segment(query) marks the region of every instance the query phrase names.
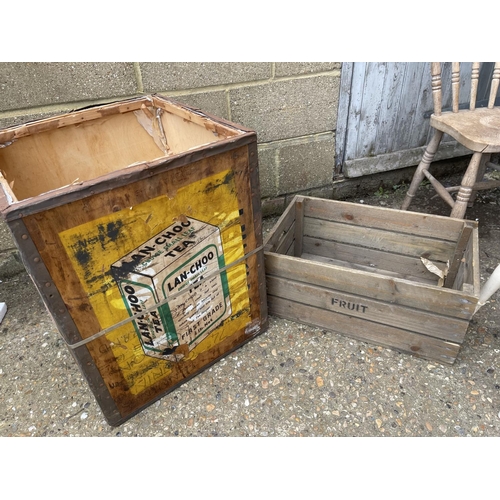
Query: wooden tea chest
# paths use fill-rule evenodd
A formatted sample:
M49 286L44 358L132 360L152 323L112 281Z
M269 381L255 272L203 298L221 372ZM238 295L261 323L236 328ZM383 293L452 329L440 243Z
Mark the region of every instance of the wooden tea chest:
M296 196L271 231L264 244L269 314L335 331L372 344L384 346L450 365L455 361L479 299L479 259L477 222L310 197Z
M267 328L267 317L256 134L247 129L157 95L153 95L94 107L0 131L0 210L13 235L27 269L63 337L86 378L108 422L116 426Z

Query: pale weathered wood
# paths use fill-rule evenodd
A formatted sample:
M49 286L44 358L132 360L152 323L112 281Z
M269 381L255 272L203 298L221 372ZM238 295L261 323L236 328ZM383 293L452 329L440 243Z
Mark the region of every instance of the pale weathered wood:
M368 62L365 77L365 85L363 91L363 114L370 116L379 116L381 109L381 102L379 98L383 90L386 72L387 63L377 62ZM363 157L372 154L372 144L377 143L377 135L378 129L376 121L358 119L358 126L356 144L356 156Z
M500 181L490 180L492 181L481 181L474 184L474 192L493 188L500 187ZM461 186L452 186L450 187L445 188L445 189L450 192L457 192L459 191ZM470 200L469 203L470 205Z
M294 248L293 255L300 257L303 251L304 222L304 204L303 200L299 199L295 202L295 214L294 237Z
M349 109L351 104L351 100L353 69L353 63L349 62L343 62L341 70L340 89L338 100L337 113L337 119L335 149L335 174L339 174L342 169L342 159L344 158L346 145L344 140L347 135L347 130L349 113Z
M427 283L437 284L437 277L426 269L420 258L411 257L363 247L358 247L350 245L322 239L317 239L306 236L304 239L304 253L300 256L313 260L311 254L329 259L335 259L338 265L357 266L356 268L383 274L387 273L402 278L420 280ZM446 263L433 261L436 265L442 269L446 268Z
M381 153L395 149L394 142L399 137L394 134L387 134L385 127L396 127L405 125L398 124L399 120L413 119L412 114L401 109L409 100L403 98L404 82L410 73L415 72L415 67L406 63L396 62L394 63L385 63L385 73L384 84L381 95L386 96L386 100L379 108L377 121L375 119L376 136L372 143L375 144L375 149L371 146L368 152L370 158ZM375 96L375 100L379 100L379 96ZM408 102L411 107L414 103ZM383 128L379 124L384 124Z
M476 222L466 222L452 218L410 213L344 202L307 197L300 197L300 205L304 212L304 219L301 257L279 254L275 251L265 251L265 263L269 310L271 314L334 330L352 337L394 348L446 363L453 363L476 308L480 290L478 271L478 231ZM443 287L438 281L438 277L427 269L421 260L425 255L442 271L451 265L449 281ZM401 223L402 215L407 214L411 220ZM283 223L274 227L282 233ZM412 224L419 236L411 233Z
M452 62L452 79L451 77L452 84L452 109L454 113L457 113L459 109L459 104L460 82L460 64L457 62Z
M458 113L443 113L440 117L431 116L430 120L431 126L440 130L449 135L474 152L493 153L500 152L500 134L498 134L498 129L500 121L500 107L488 108L478 108L473 111L467 110L462 110Z
M441 197L445 201L447 202L449 206L453 208L454 204L454 200L445 187L427 170L423 170L424 175L429 181L436 191Z
M428 170L429 167L432 162L441 142L443 135L443 131L435 130L433 137L428 145L412 179L411 183L402 205L402 210L407 210L417 190L425 176L424 171Z
M426 147L417 147L415 148L401 150L364 158L346 159L343 164L343 170L347 178L354 178L384 172L417 165L421 159ZM434 161L438 161L450 158L460 157L469 154L469 150L453 140L448 142L443 142L434 157ZM394 144L393 149L397 148ZM408 143L412 139L408 139Z
M283 233L283 238L279 242L276 247L275 252L281 254L287 255L290 253L290 249L294 247L295 227L295 221L286 232L287 233ZM293 250L291 253L294 254Z
M358 270L346 269L341 266L329 265L288 256L266 253L266 272L270 275L274 275L307 283L314 283L320 286L330 287L333 282L337 289L350 293L371 297L375 299L425 310L449 316L470 319L477 303L477 298L468 296L462 292L435 286L431 286L391 277L383 276Z
M399 350L413 355L447 364L453 364L458 354L460 346L456 343L441 340L411 332L390 326L369 322L350 316L339 315L331 311L317 308L271 296L269 300L269 308L270 314L290 319L344 334L359 340Z
M305 283L289 280L274 276L267 276L268 297L276 297L324 309L341 314L379 323L453 342L463 342L468 325L468 321L461 319L444 316L408 307L390 304L367 297L346 293L342 291L335 290L335 284L330 288L319 287L313 284Z
M476 108L477 92L479 76L480 64L479 62L475 62L472 64L471 77L471 83L470 106L469 110L473 110Z
M336 171L350 178L418 165L425 148L420 147L425 144L431 139L429 118L433 105L430 89L430 63L422 62L403 63L399 62L385 63L385 72L371 71L366 63L356 63L343 64L341 85L345 92L341 92L343 116L339 116L336 138ZM470 154L468 150L446 135L435 157L435 161L450 158L455 158ZM467 108L470 101L470 75L473 63L462 63L460 69L460 108ZM481 77L477 93L478 107L487 104L489 90L482 80L491 74L494 63L487 62L481 65ZM443 111L451 110L451 85L443 85ZM377 95L371 95L370 99L377 99L382 105L369 104L366 108L365 91L368 87L381 89ZM442 83L448 83L451 73L451 63L442 63ZM368 134L357 134L361 126ZM378 80L384 81L382 89ZM364 120L368 125L361 125ZM362 145L356 141L362 141ZM417 154L419 147L421 152Z
M442 106L442 91L441 72L441 68L440 63L433 62L431 65L431 76L432 74L431 82L433 99L434 107L434 113L437 117L441 114Z
M304 234L311 237L343 243L348 243L353 246L378 250L391 253L415 257L423 257L433 260L445 262L453 255L455 245L453 242L400 233L393 231L333 222L309 218L304 219Z
M340 258L334 258L322 255L319 253L303 253L301 258L312 261L339 266L350 269L356 269L362 271L369 272L385 276L408 280L429 285L437 285L437 278L434 274L428 278L424 278L419 275L414 275L410 273L403 272L402 268L399 268L398 271L391 271L389 266L382 268L377 265L368 265L358 263L358 260L362 260L363 254L359 256L354 255L348 260L343 260ZM440 267L445 267L441 265Z
M415 90L421 88L423 77L428 75L427 63L404 63L404 69L405 73L401 88L399 92L399 101L397 105L397 117L391 126L384 130L385 134L390 136L389 142L392 147L387 151L397 151L399 158L394 158L398 168L405 163L400 163L410 152L424 142L420 140L418 130L421 134L428 129L428 125L424 121L423 117L426 110L430 109L429 103L432 99L428 92L423 95L415 95L422 93ZM418 159L411 164L414 165L418 163Z
M454 206L450 215L452 217L460 218L464 215L476 181L478 171L482 156L481 152L475 152L473 155L468 167L462 179L461 186L457 194Z
M352 72L352 80L353 84L351 88L351 93L347 119L348 125L344 143L351 146L352 151L347 151L348 157L357 156L357 152L360 148L358 144L360 122L359 117L361 116L364 93L366 86L365 80L368 75L367 69L368 63L365 62L355 63Z
M479 255L479 236L477 226L472 231L471 236L468 241L462 258L460 262L460 266L457 273L457 277L453 286L454 289L461 290L467 293L472 289L479 290L480 288L480 270L477 260L474 256Z
M444 200L452 207L450 217L463 218L467 208L474 200L474 193L477 183L482 182L478 187L485 188L483 181L484 170L481 166L481 154L488 154L500 152L500 107L494 105L500 79L500 64L496 62L491 81L491 89L487 108L476 108L476 103L480 63L473 63L471 73L470 108L463 110L459 110L460 80L460 63L453 63L451 79L452 93L452 111L442 111L442 87L440 63L431 63L431 84L434 101L434 112L430 118L430 125L435 132L414 175L402 207L403 211L407 209L424 177L428 178L438 194ZM439 147L442 134L447 134L473 153L470 164L463 178L455 200L449 193L453 190L446 189L427 171ZM497 187L497 182L493 181L488 185L492 188Z
M354 226L360 226L378 229L383 229L405 234L430 238L438 238L445 241L456 242L461 232L463 225L463 221L455 220L442 216L431 216L415 212L404 212L399 210L373 206L368 207L361 204L335 200L333 204L331 200L308 197L304 199L305 215L307 217L334 222L342 222Z
M488 108L491 109L494 107L494 103L497 95L500 81L500 61L495 63L494 71L492 77L490 94L488 104Z
M276 223L271 233L269 233L264 241L264 247L266 251L276 252L278 248L283 248L282 242L285 237L289 234L294 226L295 220L295 200L287 207Z
M464 256L464 253L471 238L472 233L474 228L471 224L464 224L462 232L457 242L455 250L453 256L449 261L450 265L445 281L445 286L453 287L461 264Z

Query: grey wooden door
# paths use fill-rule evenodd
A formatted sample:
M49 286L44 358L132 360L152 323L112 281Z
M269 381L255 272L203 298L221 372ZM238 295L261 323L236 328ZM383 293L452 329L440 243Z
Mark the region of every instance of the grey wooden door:
M421 158L430 135L429 118L433 108L431 86L430 63L410 62L352 62L343 64L336 136L336 174L342 174L347 177L356 177L417 165ZM437 160L471 154L467 149L459 145L446 135L435 158ZM471 63L461 66L461 91L460 100L461 106L468 106L470 89L470 79ZM481 85L493 68L493 63L483 63L480 72L480 84L478 95L479 107L487 96L488 88ZM443 107L451 106L451 85L443 84ZM442 63L443 82L450 83L451 63Z

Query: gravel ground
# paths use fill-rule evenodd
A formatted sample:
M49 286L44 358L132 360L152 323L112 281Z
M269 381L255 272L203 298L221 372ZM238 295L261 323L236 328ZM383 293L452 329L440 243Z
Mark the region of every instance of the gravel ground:
M453 366L444 366L379 346L366 344L335 333L272 317L267 331L143 411L119 427L109 427L85 381L53 323L27 274L22 272L0 283L0 302L7 303L8 311L0 326L0 436L144 436L221 436L290 437L294 436L419 437L463 436L496 437L500 436L500 378L499 297L482 308L473 319L458 359ZM499 193L493 192L479 197L466 217L480 220L481 277L486 279L500 260ZM348 201L399 208L405 190L388 188L368 197ZM411 208L416 211L448 214L437 199L429 203L419 200ZM265 219L265 231L269 230L276 219Z

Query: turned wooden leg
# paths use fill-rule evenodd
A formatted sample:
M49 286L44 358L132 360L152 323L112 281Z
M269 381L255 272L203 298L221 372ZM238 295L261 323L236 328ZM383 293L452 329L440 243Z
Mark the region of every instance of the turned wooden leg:
M481 160L477 174L476 181L474 182L479 182L483 180L485 174L486 168L486 164L490 161L491 157L491 154L485 153L487 154L483 154ZM472 193L468 203L468 207L472 207L475 200L477 194L477 190L474 190Z
M477 152L472 155L471 160L462 180L460 188L457 194L454 206L449 217L463 219L467 208L467 206L472 194L472 189L476 181L483 153Z
M416 170L402 206L401 210L407 210L416 192L424 177L424 170L428 170L439 147L439 145L443 136L443 132L436 130L424 153L423 157Z

